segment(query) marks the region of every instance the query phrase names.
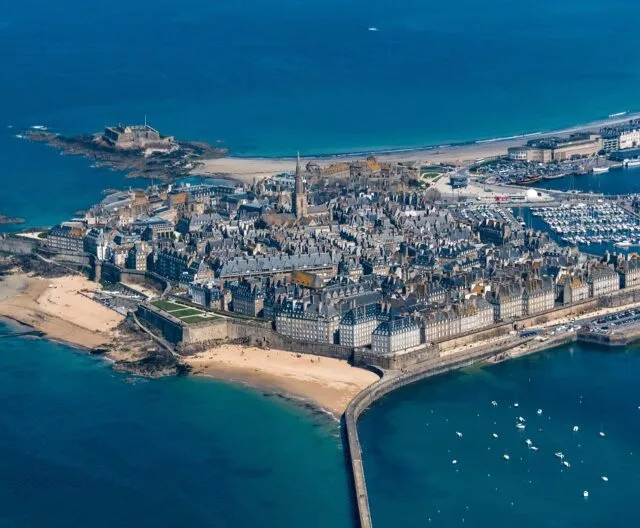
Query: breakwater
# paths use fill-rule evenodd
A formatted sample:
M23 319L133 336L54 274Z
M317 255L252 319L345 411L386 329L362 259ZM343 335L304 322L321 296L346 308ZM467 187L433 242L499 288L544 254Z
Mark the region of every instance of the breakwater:
M344 438L347 444L346 449L351 462L352 474L359 524L361 528L369 528L373 526L370 510L362 457L362 451L357 429L357 421L360 415L375 402L391 392L412 383L491 359L514 347L513 342L503 346L466 355L457 359L449 358L442 358L415 365L402 371L378 371L383 376L380 380L365 389L352 400L344 414L343 419L346 432Z

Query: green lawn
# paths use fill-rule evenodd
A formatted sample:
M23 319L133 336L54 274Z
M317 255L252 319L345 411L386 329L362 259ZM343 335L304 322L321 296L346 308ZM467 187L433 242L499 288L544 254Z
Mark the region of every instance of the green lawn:
M184 308L182 309L176 310L169 312L172 316L176 317L181 319L185 317L197 315L201 315L204 313L200 310L199 310L192 308Z
M151 303L154 306L160 309L168 312L185 309L186 307L183 305L178 304L171 301L159 300Z

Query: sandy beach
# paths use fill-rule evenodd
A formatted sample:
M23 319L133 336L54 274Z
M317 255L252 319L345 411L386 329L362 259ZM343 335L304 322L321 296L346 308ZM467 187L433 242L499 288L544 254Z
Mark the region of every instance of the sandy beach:
M192 367L195 374L242 382L259 387L276 390L310 401L331 412L338 418L342 414L353 397L363 389L377 380L378 376L369 371L351 366L346 361L277 350L268 350L229 344L214 348L187 358L183 361Z
M620 124L640 117L640 112L609 119L603 119L558 130L531 133L521 135L453 145L433 146L418 148L399 149L392 151L365 151L357 153L306 157L300 158L303 164L313 160L321 166L326 166L333 163L363 159L369 155L373 155L380 161L418 161L422 163L449 163L457 165L467 165L479 159L506 154L508 148L522 145L529 140L557 135L564 136L577 132L598 131L601 126ZM250 184L254 179L259 180L283 172L290 172L294 170L296 161L293 157L289 158L241 158L231 156L219 159L207 160L193 171L193 175L229 177Z
M113 342L115 336L114 329L123 320L122 316L86 296L83 292L92 291L100 287L83 276L73 275L49 279L35 277L19 272L4 277L0 284L0 315L29 325L43 332L52 339L91 349Z

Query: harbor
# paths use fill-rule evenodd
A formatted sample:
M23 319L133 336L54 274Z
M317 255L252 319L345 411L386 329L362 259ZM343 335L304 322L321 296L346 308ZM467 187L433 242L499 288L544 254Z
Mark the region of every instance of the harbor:
M566 203L556 207L535 207L530 210L532 216L541 218L549 229L561 239L565 244L584 245L613 243L616 248L627 248L640 245L640 220L629 211L615 202L600 199L595 203L580 202L576 203Z

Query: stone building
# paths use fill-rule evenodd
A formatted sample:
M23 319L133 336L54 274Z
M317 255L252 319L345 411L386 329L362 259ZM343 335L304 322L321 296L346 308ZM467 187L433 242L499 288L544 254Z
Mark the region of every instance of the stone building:
M494 322L506 321L523 316L523 294L522 287L518 284L501 284L487 294L487 300L493 305L494 313Z
M276 318L276 330L283 335L297 340L309 342L336 343L340 319L337 310L333 307L321 302L312 304L294 301L277 313Z
M612 293L620 289L620 280L618 275L614 270L609 267L599 267L591 270L588 280L589 294L592 297L598 297Z
M385 321L379 324L372 334L372 352L378 354L385 354L401 352L416 347L420 345L420 327L408 317L401 317Z
M151 250L147 244L143 242L136 242L128 252L125 264L126 268L141 271L147 271L147 260L151 251Z
M256 280L248 280L244 279L229 288L232 294L233 312L254 317L261 317L263 314L263 310L265 298L265 291L261 282Z
M167 278L173 282L178 282L182 281L190 266L193 259L189 254L180 251L168 249L162 249L157 254L157 259L155 263L155 271L159 274Z
M578 276L571 276L567 274L559 279L556 288L558 301L564 305L566 305L583 301L589 298L590 287L584 279Z
M522 309L523 315L528 316L543 312L554 308L555 304L555 296L552 285L553 284L549 283L544 285L536 284L528 285L524 290L522 297Z
M136 125L124 126L120 124L112 127L106 127L101 139L111 146L123 149L140 149L151 148L165 150L169 150L174 147L173 137L164 137L155 129L145 123L144 125Z
M51 250L55 252L66 253L82 253L84 250L84 244L83 240L84 230L81 226L77 225L60 224L50 228L46 241L46 246Z
M340 344L345 346L354 347L363 347L371 345L372 341L372 333L387 316L383 312L379 304L366 304L368 305L357 306L353 308L342 317L339 328Z
M627 288L640 285L640 259L634 259L630 260L625 260L619 268L621 287L623 288Z

